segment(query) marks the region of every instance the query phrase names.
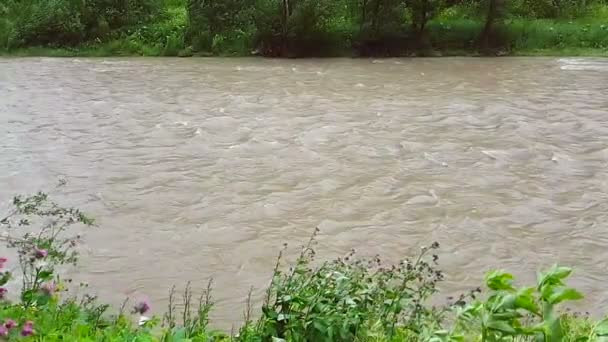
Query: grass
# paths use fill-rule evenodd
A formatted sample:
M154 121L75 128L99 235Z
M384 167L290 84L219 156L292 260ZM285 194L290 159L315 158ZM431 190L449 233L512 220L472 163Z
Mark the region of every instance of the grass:
M517 287L511 274L497 270L486 273L484 289L474 289L439 306L429 304L439 293L437 285L444 280L443 272L438 269L437 243L424 247L413 257L405 258L396 264L386 263L377 256L371 259L358 257L354 250L341 258L325 261L315 260L316 231L291 266L283 264L284 249L280 253L260 312L253 312L250 295L247 301L243 324L237 333L229 334L211 328L208 317L213 307L211 292L213 283L208 283L200 298L193 298L190 284L185 289L179 300L174 288L170 293L167 312L161 317L146 317L152 303L143 298L130 305L128 301L113 315L108 306L89 296L73 297L67 289L70 280L62 279L56 272L58 266L77 263L76 245L80 239L71 235L70 230L76 225L92 226L95 222L76 208L65 208L54 202L44 193L12 199L14 207L0 222L0 227L9 234L5 241L9 247L17 249L18 265L14 270L22 273L22 282L16 301L8 301L6 286L0 288L0 340L19 341L180 341L184 342L223 341L372 341L376 342L435 341L545 341L606 341L608 337L608 319L598 320L564 311L560 308L563 303L582 298L582 294L567 285L566 281L572 272L569 268L555 266L539 274L537 283L529 287ZM13 277L6 265L15 263L0 257L0 286L9 283Z

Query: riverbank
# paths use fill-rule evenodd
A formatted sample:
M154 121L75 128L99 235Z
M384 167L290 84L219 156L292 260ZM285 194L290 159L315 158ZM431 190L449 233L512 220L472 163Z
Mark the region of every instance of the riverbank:
M347 14L336 10L309 14L321 23L299 23L303 18L293 17L294 23L278 32L274 21L267 22L255 14L247 19L239 18L229 23L214 23L210 18L214 9L189 10L183 0L172 0L156 9L150 9L149 17L128 23L111 25L103 19L89 19L97 24L86 24L81 21L72 22L67 18L48 18L49 23L30 22L35 19L19 16L17 7L12 14L7 9L4 19L0 10L0 55L12 56L84 57L137 56L235 56L239 57L257 55L272 57L355 57L502 56L608 56L608 5L589 5L580 11L554 18L539 17L525 7L508 9L514 13L497 20L488 36L484 36L486 21L477 9L463 5L448 7L433 13L421 32L408 23L414 20L413 9L405 9L406 17L395 22L385 28L379 25L370 33L365 20L351 13L357 9L352 7ZM229 9L222 9L227 16L231 13ZM258 9L261 16L265 9Z
M9 57L214 57L246 57L259 56L252 46L236 51L232 49L209 51L195 51L182 45L170 50L165 47L137 40L131 36L101 43L91 43L75 47L50 47L40 46L20 48L8 50L0 50L0 56ZM590 40L578 40L572 36L573 43L568 45L564 43L550 44L537 44L527 43L523 36L509 48L500 48L487 51L482 51L472 48L434 48L422 50L412 50L401 53L361 56L352 50L344 49L322 57L452 57L461 56L465 57L496 56L500 57L510 56L583 57L608 57L608 40L598 35L601 39L596 43ZM535 41L535 37L526 36L528 40ZM551 34L560 35L560 31ZM545 34L536 32L541 36ZM605 36L608 37L608 30Z
M116 42L101 45L70 49L64 48L34 47L24 48L8 51L0 51L0 57L40 57L63 58L79 57L83 58L110 57L179 57L184 58L219 57L261 57L254 54L243 54L225 53L227 54L196 53L186 50L181 54L162 54L150 46L130 46L126 48L124 43ZM608 49L578 48L548 49L537 49L510 51L499 50L486 53L475 51L458 50L413 52L407 55L383 56L388 58L401 57L413 58L420 57L434 58L449 57L608 57ZM326 57L358 57L351 54L345 53Z

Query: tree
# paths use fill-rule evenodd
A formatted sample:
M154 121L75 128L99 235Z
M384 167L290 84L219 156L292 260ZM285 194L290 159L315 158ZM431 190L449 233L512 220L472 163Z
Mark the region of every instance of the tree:
M485 22L483 30L479 38L479 46L484 49L490 48L492 38L495 34L495 29L496 23L502 16L504 12L506 0L482 0L486 2L487 9Z
M422 38L426 28L427 23L438 13L443 9L445 4L443 0L408 0L406 5L410 8L412 15L412 28L418 42L421 43Z

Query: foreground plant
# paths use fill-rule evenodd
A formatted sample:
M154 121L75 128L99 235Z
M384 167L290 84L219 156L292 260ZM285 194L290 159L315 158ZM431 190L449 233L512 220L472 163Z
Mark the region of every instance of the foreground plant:
M436 284L443 279L443 274L433 267L438 258L434 255L430 263L424 258L428 253L440 246L436 243L428 248L423 248L419 256L412 260L406 259L397 265L385 266L377 255L374 259L357 259L354 250L343 258L323 263L318 267L313 267L315 253L313 247L315 240L315 235L302 251L294 266L285 272L280 269L281 255L278 260L262 311L262 317L252 328L255 334L292 341L346 341L373 336L386 336L391 338L405 331L415 334L425 334L438 327L441 320L441 312L423 305L427 299L437 291Z
M69 231L75 225L91 226L94 221L75 208L64 208L49 200L46 194L41 193L28 197L16 197L13 201L14 209L0 222L0 226L9 234L5 241L17 250L19 268L23 274L19 296L10 292L6 286L14 275L5 268L12 261L0 257L0 340L75 341L161 341L165 342L242 341L250 342L275 341L519 341L555 342L560 341L608 341L608 320L594 321L586 317L564 314L558 309L562 303L582 298L582 294L565 284L572 269L556 266L539 275L536 287L515 287L512 274L494 270L486 275L487 294L480 296L481 289L476 289L442 306L436 307L429 304L443 278L443 273L437 269L438 256L434 253L439 247L438 243L422 248L417 257L403 260L395 265L387 265L377 256L370 259L356 257L354 250L343 258L319 263L315 258L316 230L308 244L304 246L294 265L286 270L283 266L283 251L279 255L259 318L253 315L250 294L242 328L233 336L209 327L209 315L213 307L210 282L198 301L193 301L190 283L186 286L179 311L175 298L175 288L171 292L167 313L161 318L147 316L152 305L145 297L135 303L131 312L140 317L130 317L122 308L118 315L108 315L108 305L98 304L94 296L61 298L68 282L59 276L63 265L76 264L78 236ZM7 298L18 298L14 303Z
M10 248L16 249L21 277L21 286L19 290L18 301L14 303L8 300L8 290L4 287L0 288L0 293L3 299L0 303L0 322L4 322L0 327L0 338L9 339L33 338L49 341L69 336L80 340L85 337L103 336L110 332L112 336L144 336L149 333L144 329L138 330L132 327L130 321L123 316L113 317L103 317L109 306L97 304L94 297L86 296L79 300L75 298L61 299L60 292L66 291L67 283L72 281L62 279L60 275L61 267L65 265L76 265L78 259L77 246L80 236L69 231L75 226L93 226L93 220L75 208L65 208L50 200L47 194L39 193L28 197L17 196L12 200L13 208L0 222L0 227L6 235L4 240ZM7 284L13 277L11 272L3 271L0 276L0 286ZM6 258L0 258L0 269L10 261Z
M556 265L545 272L539 274L536 287L524 287L518 288L513 285L514 275L501 271L492 271L486 274L486 285L490 291L486 300L478 300L457 310L457 323L450 333L444 332L444 340L464 340L466 336L477 336L480 341L513 341L522 340L550 342L567 341L601 341L608 340L608 320L603 320L582 332L570 330L568 326L574 320L572 316L565 315L557 310L557 306L564 302L582 299L583 295L576 290L567 286L564 281L572 274L571 268L561 267Z

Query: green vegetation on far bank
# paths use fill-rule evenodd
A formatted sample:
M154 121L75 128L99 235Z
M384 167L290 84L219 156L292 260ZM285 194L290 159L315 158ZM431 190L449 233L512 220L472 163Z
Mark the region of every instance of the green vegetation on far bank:
M216 1L194 0L5 0L0 5L0 54L22 56L240 56L260 55L275 57L378 56L527 55L608 55L608 0L268 0L230 0Z
M244 300L244 315L235 312L235 320L244 319L241 328L231 334L212 329L208 318L213 306L211 291L212 283L207 284L200 298L192 298L191 285L187 286L181 297L171 290L166 314L147 317L152 305L145 297L124 306L114 316L108 306L87 295L77 297L70 294L71 280L62 278L60 274L65 265L77 265L80 236L73 236L72 229L75 225L90 226L95 222L77 209L63 207L50 200L46 194L40 193L32 196L14 198L12 210L0 222L5 244L17 251L15 260L0 257L0 341L151 341L174 342L239 341L253 342L306 341L392 341L396 342L423 341L433 342L480 341L484 342L513 341L561 342L608 341L608 319L596 320L587 316L570 313L562 308L564 303L582 298L582 294L565 284L572 271L568 268L555 266L538 275L537 283L530 287L517 287L511 274L501 271L491 271L486 274L484 289L478 288L456 298L447 298L442 305L430 305L430 299L437 298L444 275L438 268L437 243L422 248L414 258L406 258L394 265L385 263L378 256L370 259L359 258L353 251L336 260L321 262L315 260L316 231L293 265L286 269L280 252L260 312L250 296ZM13 272L20 272L20 287L12 286Z

